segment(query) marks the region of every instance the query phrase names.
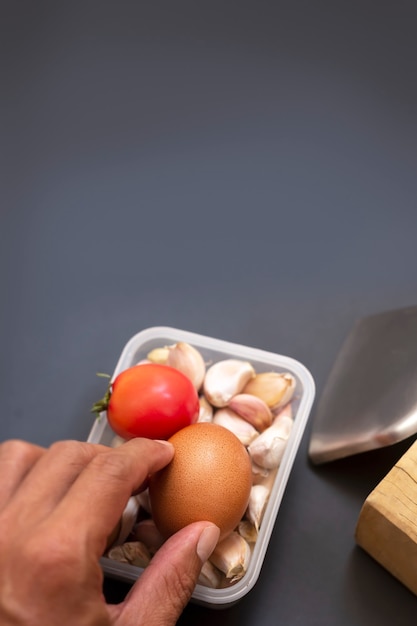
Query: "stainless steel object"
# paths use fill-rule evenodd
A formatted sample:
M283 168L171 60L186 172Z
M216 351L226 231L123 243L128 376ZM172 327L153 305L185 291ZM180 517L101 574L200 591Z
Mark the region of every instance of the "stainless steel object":
M329 375L312 421L312 429L309 450L309 457L313 463L318 464L393 444L417 433L417 306L382 313L364 318L358 321L346 339Z

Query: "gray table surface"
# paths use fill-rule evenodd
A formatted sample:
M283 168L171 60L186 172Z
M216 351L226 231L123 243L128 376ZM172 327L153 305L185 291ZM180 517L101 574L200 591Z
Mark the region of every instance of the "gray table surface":
M64 3L2 1L0 9L1 114L0 118L1 192L0 225L0 395L2 402L0 438L19 437L45 445L62 438L86 439L93 423L88 409L103 389L95 371L112 371L123 345L135 332L154 325L168 325L292 356L306 365L315 378L318 399L340 345L355 321L362 316L417 303L416 113L417 11L414 2L381 3L376 1L324 2L96 2ZM217 612L190 603L179 624L299 625L310 626L414 625L417 599L354 544L353 533L362 502L411 442L315 468L309 464L307 452L314 412L313 407L274 529L262 572L255 588L233 608ZM110 601L124 597L128 586L106 579L105 592Z

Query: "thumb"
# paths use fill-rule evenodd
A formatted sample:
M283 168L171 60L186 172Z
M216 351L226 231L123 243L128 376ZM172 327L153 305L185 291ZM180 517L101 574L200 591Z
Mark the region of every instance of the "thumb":
M168 626L175 625L184 608L189 601L196 585L202 566L209 557L217 544L220 532L218 527L208 522L196 522L182 529L166 541L157 552L142 575L132 588L123 603L117 606L119 610L115 624L126 626L134 625L159 626Z

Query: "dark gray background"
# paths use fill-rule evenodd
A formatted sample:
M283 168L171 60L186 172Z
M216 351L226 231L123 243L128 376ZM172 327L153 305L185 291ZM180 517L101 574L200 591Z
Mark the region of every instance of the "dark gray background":
M2 2L0 20L1 105L0 324L0 438L19 437L45 445L62 438L86 439L93 421L88 409L104 389L95 371L112 371L123 345L136 332L152 325L168 325L292 356L307 365L315 378L318 398L343 338L360 316L417 303L416 119L416 4L412 1L258 2ZM308 463L307 452L314 408L286 491L261 575L256 587L237 605L220 613L189 604L179 624L300 625L306 626L415 624L417 599L354 545L353 533L362 501L411 442L316 468ZM109 580L105 584L106 597L116 601L126 593L127 586Z

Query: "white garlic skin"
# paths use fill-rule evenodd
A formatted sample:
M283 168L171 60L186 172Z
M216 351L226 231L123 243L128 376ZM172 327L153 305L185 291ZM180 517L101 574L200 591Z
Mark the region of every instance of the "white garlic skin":
M248 447L249 453L254 463L262 467L270 470L275 469L280 465L283 456L287 445L287 441L291 432L293 420L286 415L279 415L274 421L272 425L260 434Z
M164 539L152 519L144 519L135 526L132 533L132 540L139 541L144 544L152 555L161 547L164 542Z
M251 522L257 531L259 530L265 510L269 497L270 492L269 488L261 484L252 486L247 509L246 514L247 519Z
M222 572L230 582L235 582L243 577L247 570L251 555L250 545L237 531L233 531L217 545L209 560Z
M214 414L213 419L213 423L223 426L237 436L243 445L247 446L258 437L259 433L252 425L228 408L219 408Z
M250 544L255 543L257 539L258 535L258 531L252 523L248 520L243 519L238 525L237 532Z
M209 402L216 407L224 407L228 404L232 397L241 392L250 379L255 376L255 371L252 365L247 361L236 359L226 359L215 363L207 370L203 385L204 393Z
M137 541L132 542L128 542L110 549L107 554L108 558L116 561L133 565L143 568L147 567L151 560L151 556L145 545Z
M215 589L221 586L222 577L220 572L210 561L206 561L203 565L198 579L198 583L207 587Z
M199 404L200 406L199 411L198 422L213 422L213 417L214 411L212 406L205 397L203 394L199 398Z
M148 353L147 358L152 362L167 365L180 371L190 379L198 392L202 386L206 371L206 366L203 358L200 352L193 346L185 342L178 342L172 345L154 349Z

